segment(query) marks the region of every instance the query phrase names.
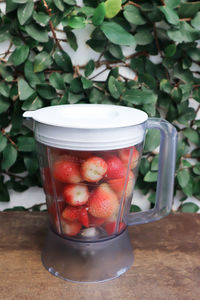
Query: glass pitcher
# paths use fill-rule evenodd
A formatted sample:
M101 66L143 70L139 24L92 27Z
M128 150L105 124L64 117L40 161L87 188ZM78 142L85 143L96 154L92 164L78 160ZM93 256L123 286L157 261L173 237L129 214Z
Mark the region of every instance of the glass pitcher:
M133 253L128 235L127 226L139 224L157 220L165 216L170 212L172 204L177 135L175 128L163 119L149 118L143 111L126 107L110 105L84 104L80 105L66 105L46 107L35 111L26 111L23 116L33 120L32 126L37 144L37 149L43 183L43 187L45 192L50 223L50 229L42 255L43 264L52 274L67 280L83 282L92 282L103 281L117 277L125 272L133 264ZM131 203L147 128L154 128L160 130L160 143L159 166L156 197L156 202L154 208L143 212L130 212Z

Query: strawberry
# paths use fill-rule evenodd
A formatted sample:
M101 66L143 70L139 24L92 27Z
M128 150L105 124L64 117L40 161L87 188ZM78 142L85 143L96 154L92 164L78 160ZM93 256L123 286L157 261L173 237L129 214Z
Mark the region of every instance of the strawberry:
M116 232L116 228L117 222L115 221L111 222L105 224L105 229L109 236L110 235L111 235L115 233ZM125 227L125 224L122 222L120 222L119 226L118 233L122 231Z
M54 193L52 180L50 170L48 167L44 167L41 171L41 174L43 182L43 186L45 193L51 196L54 196ZM56 194L59 195L62 193L63 185L63 184L57 181L54 181L55 189Z
M97 182L102 179L105 174L107 170L107 165L105 161L102 158L94 156L86 160L81 166L81 174L84 180L88 181L89 182Z
M66 205L67 204L63 201L57 201L57 204L56 201L53 201L53 202L48 208L49 215L50 213L55 219L58 215L57 209L59 210L60 214L61 214L64 209Z
M87 200L88 202L89 195L89 191L87 186L83 184L69 184L65 186L63 192L63 196L66 203L73 206L80 206L86 204Z
M125 149L121 149L118 151L119 155L120 158L122 162L123 162L125 166L128 166L129 161L131 153L131 151L130 153L131 148L127 148ZM139 151L134 147L132 147L133 151L132 157L131 160L131 166L130 164L131 169L135 168L137 165L139 157Z
M113 179L120 178L124 177L126 174L126 169L122 162L117 156L112 155L106 159L107 167L107 171L105 177L109 179Z
M66 235L71 236L75 236L79 233L82 226L79 222L75 221L73 222L69 222L63 221L61 222L63 234Z
M78 219L79 222L86 227L89 227L89 220L88 213L86 209L87 208L81 208L80 211Z
M91 226L95 227L100 226L104 224L106 220L106 218L97 218L91 215L89 215L89 220L90 226Z
M61 182L68 183L78 183L82 181L82 180L80 172L79 164L73 161L67 160L68 158L66 160L64 159L56 161L53 166L53 177L57 180Z
M73 221L77 221L79 217L80 213L80 209L77 207L68 206L63 210L62 214L62 218L66 221L73 222Z
M120 199L121 197L123 192L126 179L126 177L122 177L124 178L112 179L108 180L108 183L112 189L118 196ZM130 171L129 174L128 182L126 188L126 197L129 197L132 193L134 182L134 175L132 171Z
M116 210L118 206L118 200L116 195L109 186L108 184L104 183L100 185L91 193L88 204L88 212L93 216L97 218L107 218L113 215L113 214Z

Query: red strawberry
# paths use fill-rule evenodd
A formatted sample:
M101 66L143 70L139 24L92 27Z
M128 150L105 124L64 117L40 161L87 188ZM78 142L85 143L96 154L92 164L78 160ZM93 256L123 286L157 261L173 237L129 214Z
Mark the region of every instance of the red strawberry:
M125 176L126 174L126 169L121 160L116 156L111 155L111 156L106 159L107 167L106 178L111 179L121 178Z
M116 179L112 179L108 180L108 183L114 192L121 198L123 192L126 179L126 177L122 178ZM130 171L129 174L128 182L126 188L126 197L129 197L132 193L134 182L134 175L132 171Z
M79 222L86 227L89 227L89 222L88 213L86 209L87 208L81 208L80 211L78 219Z
M107 165L105 161L102 158L94 156L86 160L81 166L81 174L84 180L88 181L89 182L97 182L102 179L105 174L107 170Z
M69 222L63 221L61 222L62 226L62 230L64 235L73 236L77 235L80 231L81 227L82 227L80 223L76 221L74 222Z
M56 201L53 201L53 202L48 208L49 215L50 213L55 219L58 215L57 208L60 214L61 214L64 209L66 205L67 204L63 201L57 201L57 204Z
M116 195L109 186L108 184L104 183L103 183L92 192L88 203L89 208L88 211L91 215L97 218L107 218L113 215L113 214L116 210L118 206L118 200Z
M48 167L46 167L41 170L41 174L43 182L43 186L45 193L51 196L54 196L54 193L52 180L50 170ZM55 189L56 194L59 195L62 193L63 185L63 184L57 181L54 181Z
M68 183L78 183L82 181L81 175L80 172L79 164L72 161L62 159L55 162L53 166L53 177L57 180L61 182Z
M107 218L97 218L91 215L89 215L89 220L90 226L91 226L95 227L100 226L105 223L106 219Z
M73 221L77 221L79 217L80 213L80 209L76 207L68 206L63 210L62 214L62 218L66 221L73 222Z
M87 186L83 184L69 184L64 187L63 194L64 200L70 205L75 206L79 206L83 205L88 201L89 195L89 191Z
M129 161L131 153L131 148L127 148L125 149L120 149L119 152L119 156L121 160L124 164L126 166L128 166ZM134 147L132 147L133 151L133 152L131 160L131 166L130 164L131 169L135 168L137 165L139 157L139 151Z
M116 221L111 222L105 224L105 229L109 236L110 235L111 235L115 233L116 231L116 225L117 225ZM118 233L122 231L125 227L125 225L122 221L121 223L120 221Z

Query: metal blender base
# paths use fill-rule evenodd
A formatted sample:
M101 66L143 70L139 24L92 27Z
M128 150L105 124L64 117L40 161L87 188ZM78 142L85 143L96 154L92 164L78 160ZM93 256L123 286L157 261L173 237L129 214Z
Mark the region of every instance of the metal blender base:
M45 268L52 274L62 279L77 282L103 282L117 277L121 275L129 269L133 263L133 251L129 237L128 231L127 229L116 237L108 240L95 242L78 242L62 238L49 229L49 231L44 248L42 252L42 262Z

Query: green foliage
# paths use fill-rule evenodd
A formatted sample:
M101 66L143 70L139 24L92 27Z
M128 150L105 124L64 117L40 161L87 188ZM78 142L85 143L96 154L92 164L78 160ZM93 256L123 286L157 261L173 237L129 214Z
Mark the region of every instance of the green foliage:
M22 125L22 113L26 110L34 110L45 106L61 104L90 103L106 103L139 108L147 112L150 117L164 117L175 126L179 132L179 139L177 155L175 189L183 192L185 199L190 195L200 200L200 121L195 119L200 109L200 95L199 72L200 51L198 45L200 37L200 1L169 0L159 1L136 0L132 2L127 0L85 0L83 7L76 6L76 0L50 0L46 1L18 0L7 0L6 5L6 14L0 13L0 46L8 40L8 49L0 57L0 167L1 171L0 184L0 201L9 201L9 189L23 191L33 185L40 185L39 170L35 150L35 143L31 131ZM145 194L149 193L149 200L153 205L155 201L155 192L158 173L158 148L160 141L160 133L156 130L152 130L147 133L143 156L140 167L137 185ZM85 66L73 66L69 53L65 51L63 46L66 40L74 52L78 49L78 44L76 32L88 27L93 28L87 46L99 53L100 61L89 60ZM105 82L96 82L96 76L95 69L102 65L109 73ZM135 78L129 80L122 75L119 70L119 66L130 67L135 73ZM186 212L196 212L200 206L183 201L180 210ZM62 41L58 38L59 28L63 28ZM154 63L152 56L160 56L160 62ZM194 98L195 108L190 107L190 97ZM130 53L128 57L125 50L128 46ZM138 211L139 207L132 207L133 211Z

